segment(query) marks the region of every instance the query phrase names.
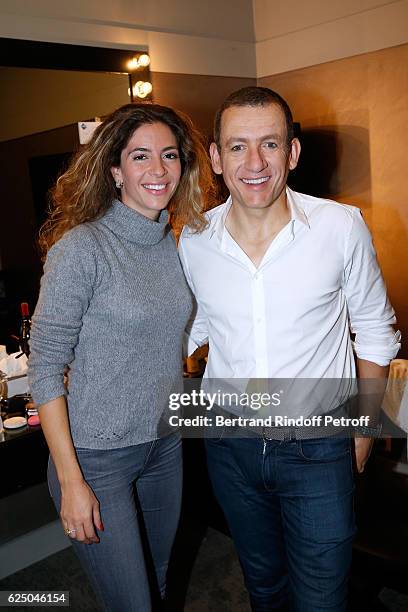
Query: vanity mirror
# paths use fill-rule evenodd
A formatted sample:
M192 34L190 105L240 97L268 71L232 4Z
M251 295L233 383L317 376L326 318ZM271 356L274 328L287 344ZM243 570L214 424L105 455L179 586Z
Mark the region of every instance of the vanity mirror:
M47 191L79 144L78 123L106 115L119 106L133 100L138 93L147 100L151 99L150 83L149 58L145 49L129 50L47 43L3 38L0 42L0 79L2 94L0 104L0 181L1 197L0 220L0 343L13 350L17 348L10 343L10 334L18 329L19 302L29 302L32 311L37 301L41 264L36 242L38 230L45 217L47 204Z

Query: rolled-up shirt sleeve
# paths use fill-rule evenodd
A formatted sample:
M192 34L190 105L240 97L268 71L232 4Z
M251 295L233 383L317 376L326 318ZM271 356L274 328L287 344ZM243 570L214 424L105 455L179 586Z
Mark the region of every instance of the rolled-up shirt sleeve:
M351 330L355 337L353 347L358 358L374 362L381 366L387 366L396 355L401 347L400 341L401 335L399 331L395 332L393 326L396 321L394 310L388 300L384 281L381 274L371 236L359 210L354 208L351 228L345 251L345 266L343 288L346 297Z
M91 300L96 274L96 262L90 247L91 238L83 226L68 233L50 249L44 268L39 298L32 320L28 374L30 390L34 401L39 405L43 404L65 394L63 377L65 367L72 362L82 324L82 320Z
M195 352L200 347L208 342L208 325L207 318L202 308L197 300L195 299L194 309L185 330L183 345L183 352L184 356L188 356ZM195 297L195 293L193 284L189 270L188 263L185 251L183 247L183 235L182 233L179 243L179 255L186 279L193 294Z

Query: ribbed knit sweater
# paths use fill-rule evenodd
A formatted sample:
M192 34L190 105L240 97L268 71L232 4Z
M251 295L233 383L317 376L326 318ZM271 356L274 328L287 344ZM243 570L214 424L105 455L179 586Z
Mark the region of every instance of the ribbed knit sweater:
M182 390L182 333L192 310L193 301L180 265L173 237L167 224L167 212L161 213L159 222L152 221L116 200L101 219L80 225L66 233L49 251L44 270L39 299L32 321L29 367L29 383L34 401L40 405L65 394L63 374L66 365L70 366L68 395L67 399L72 436L76 447L106 449L133 445L159 438L161 430L161 418L168 406L169 394Z

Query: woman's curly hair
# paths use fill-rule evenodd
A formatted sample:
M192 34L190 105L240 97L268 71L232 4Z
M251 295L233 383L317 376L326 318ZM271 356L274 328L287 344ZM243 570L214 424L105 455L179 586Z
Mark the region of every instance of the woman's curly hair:
M120 165L121 153L137 128L147 124L162 123L168 126L176 138L181 162L181 177L179 185L168 206L171 224L176 233L186 224L199 233L207 226L204 212L211 206L215 193L215 186L208 157L200 135L189 118L181 112L156 104L143 103L124 105L109 115L95 131L91 140L74 155L67 170L61 175L50 192L50 212L49 217L40 230L39 243L43 255L70 229L80 224L100 218L109 208L114 200L118 198L118 192L110 168Z

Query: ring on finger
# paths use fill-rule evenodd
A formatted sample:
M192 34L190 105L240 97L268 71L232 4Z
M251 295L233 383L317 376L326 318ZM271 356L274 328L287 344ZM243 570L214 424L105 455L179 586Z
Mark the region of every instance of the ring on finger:
M65 531L65 535L70 536L72 534L76 533L77 530L74 528L67 528L63 531Z

